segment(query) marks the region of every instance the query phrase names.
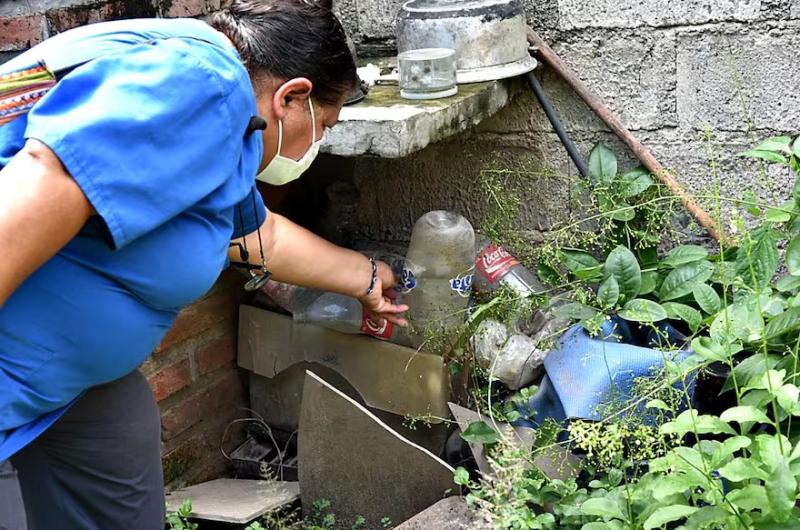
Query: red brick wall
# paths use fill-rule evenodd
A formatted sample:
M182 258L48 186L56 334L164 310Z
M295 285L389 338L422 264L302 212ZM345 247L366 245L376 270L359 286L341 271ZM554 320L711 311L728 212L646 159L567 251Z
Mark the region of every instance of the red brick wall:
M166 480L173 485L198 482L217 476L224 471L226 462L219 449L224 431L232 419L248 415L241 409L248 403L243 375L236 365L236 322L239 299L243 292L241 276L237 273L225 272L207 296L183 310L162 343L142 368L152 387L162 413L162 453ZM186 17L202 15L220 7L220 0L72 0L71 4L62 0L45 0L34 3L0 0L0 62L56 33L78 26L105 20L151 16ZM227 450L235 445L241 431L236 424L228 434ZM30 11L28 5L36 5L40 10Z
M168 17L193 17L206 14L220 8L222 0L73 0L66 2L62 0L41 0L32 4L19 0L2 0L0 4L0 53L22 51L52 35L79 26L99 21L129 18L161 16Z
M238 306L243 294L243 277L235 272L229 271L224 273L208 294L181 312L172 328L148 361L141 368L150 383L162 413L162 452L166 481L175 484L197 482L218 476L225 470L226 461L219 449L225 429L233 419L246 417L247 396L242 371L236 365L236 335ZM225 447L229 451L241 437L240 425L236 424L229 430Z

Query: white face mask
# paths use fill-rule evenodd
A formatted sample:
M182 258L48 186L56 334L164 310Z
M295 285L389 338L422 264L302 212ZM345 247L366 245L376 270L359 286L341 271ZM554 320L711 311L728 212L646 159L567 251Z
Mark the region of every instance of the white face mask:
M263 171L256 176L256 179L274 185L283 185L297 179L306 171L318 154L320 147L324 140L324 136L318 141L315 140L316 134L316 124L314 108L310 97L308 98L312 121L311 140L311 145L307 151L299 160L295 160L285 157L280 154L282 146L283 132L281 119L278 123L278 147L277 154L264 169Z

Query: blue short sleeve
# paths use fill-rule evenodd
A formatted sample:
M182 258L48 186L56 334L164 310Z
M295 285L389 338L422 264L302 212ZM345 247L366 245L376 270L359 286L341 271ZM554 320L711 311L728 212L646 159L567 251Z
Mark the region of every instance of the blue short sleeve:
M234 207L233 218L233 232L232 239L237 239L254 232L259 228L266 218L267 214L267 210L263 202L263 198L254 184L248 196Z
M172 219L224 185L228 179L242 178L233 173L242 155L244 133L251 110L241 88L246 73L240 64L233 68L230 54L212 45L179 39L162 39L139 45L120 53L105 56L78 67L62 79L29 114L25 136L43 142L55 152L107 226L115 248L120 248ZM243 194L253 184L239 183Z

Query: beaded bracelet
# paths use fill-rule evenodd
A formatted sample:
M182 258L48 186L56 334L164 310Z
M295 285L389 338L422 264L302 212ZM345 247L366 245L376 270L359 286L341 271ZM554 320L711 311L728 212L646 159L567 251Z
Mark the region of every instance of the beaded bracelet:
M370 257L369 260L371 264L372 268L371 279L369 287L366 292L367 295L371 295L373 293L377 280L377 264L374 257Z

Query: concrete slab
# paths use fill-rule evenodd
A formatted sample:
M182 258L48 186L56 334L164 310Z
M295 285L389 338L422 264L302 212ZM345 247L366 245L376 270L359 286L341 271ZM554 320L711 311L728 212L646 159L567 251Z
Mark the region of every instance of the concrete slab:
M508 81L495 81L458 86L458 95L437 100L413 101L402 99L399 94L399 87L395 85L379 85L373 86L364 102L342 108L338 123L327 132L325 142L321 148L322 152L343 156L370 155L389 158L400 158L422 149L428 145L463 131L496 113L510 101L511 97Z
M408 520L393 529L396 530L492 530L492 525L484 520L467 505L464 498L454 496L440 501Z
M450 390L447 368L441 357L361 335L348 335L309 324L296 323L289 317L254 307L240 305L238 352L238 365L259 375L272 378L294 365L304 362L318 363L337 372L358 392L368 406L402 416L432 416L431 423L440 423L442 418L449 416L447 402Z
M170 493L166 495L167 510L176 511L187 498L191 500L192 506L191 517L206 520L243 524L249 523L264 514L296 501L300 497L299 482L293 482L230 479L223 478L203 483Z
M453 481L454 469L432 453L402 437L365 408L308 370L304 387L298 446L300 488L304 512L310 512L315 501L325 499L331 502L331 510L341 527L349 527L359 515L365 518L364 530L383 530L381 520L387 517L394 522L406 520L430 506L457 488Z
M496 429L500 433L509 437L515 444L524 449L528 450L532 449L535 442L535 431L529 428L521 427L516 427L504 422L495 422L490 418L479 413L452 403L448 403L451 411L462 432L472 423L482 421ZM567 450L559 446L554 446L540 452L531 463L549 478L563 480L576 477L580 467L580 459ZM485 455L483 445L469 443L479 469L482 474L490 474L493 470Z

